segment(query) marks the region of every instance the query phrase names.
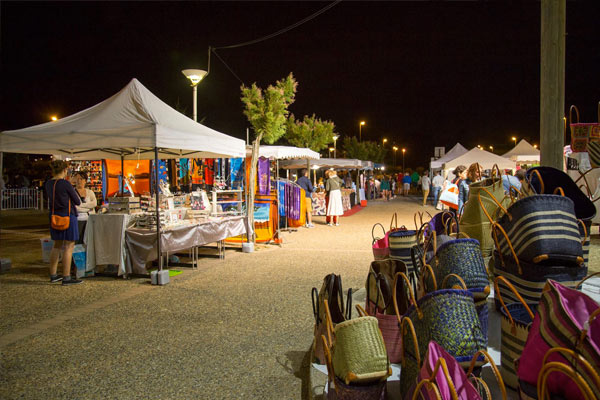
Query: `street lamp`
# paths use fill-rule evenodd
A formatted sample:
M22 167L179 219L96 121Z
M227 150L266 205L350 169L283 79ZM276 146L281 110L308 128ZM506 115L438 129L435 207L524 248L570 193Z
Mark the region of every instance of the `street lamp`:
M515 147L517 144L517 138L514 136L513 135L512 140L514 141Z
M394 168L396 168L396 153L398 149L398 147L397 146L393 146L394 156Z
M493 146L490 145L489 148L492 153L494 149Z
M203 78L207 75L207 71L202 70L198 69L186 69L181 71L190 81L193 88L193 117L194 121L197 121L197 86Z
M382 143L382 147L384 147L386 142L387 142L387 139L385 138L383 138Z
M403 155L402 162L402 171L404 174L405 170L405 155L406 149L404 148L402 148L402 157Z
M537 144L534 144L533 147L537 149Z
M52 115L50 118L52 122L53 121L54 122L58 120L58 117L56 115Z
M329 157L331 157L331 151L332 153L335 149L333 147L329 147Z
M362 126L366 125L365 124L365 121L361 121L359 124L359 142L363 141L362 140Z
M334 146L334 158L337 158L337 148L336 144L337 140L339 137L339 135L335 135L333 136Z

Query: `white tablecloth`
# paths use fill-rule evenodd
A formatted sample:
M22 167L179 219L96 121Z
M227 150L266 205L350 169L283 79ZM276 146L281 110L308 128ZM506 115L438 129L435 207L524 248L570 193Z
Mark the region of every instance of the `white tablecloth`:
M84 242L86 245L86 271L94 271L97 265L104 265L109 264L118 265L118 275L126 274L125 231L130 223L131 217L127 214L93 214L89 216L84 235Z

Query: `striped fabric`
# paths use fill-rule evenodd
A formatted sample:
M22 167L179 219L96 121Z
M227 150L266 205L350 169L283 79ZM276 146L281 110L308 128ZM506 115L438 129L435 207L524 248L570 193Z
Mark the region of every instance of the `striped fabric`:
M514 323L514 330L507 313L502 307L501 311L502 315L501 322L501 366L500 371L505 384L514 389L518 389L518 379L515 364L515 360L519 358L524 348L532 321L524 306L519 303L507 304L508 312L513 319ZM537 305L529 304L534 313Z
M515 202L508 210L507 214L501 217L499 223L504 229L518 257L526 261L535 263L546 260L555 261L574 261L583 256L580 229L575 214L573 201L566 197L554 195L534 195ZM511 255L508 243L504 235L498 232L499 249L503 255Z
M408 269L409 274L410 273L415 271L415 267L413 264L411 256L411 247L417 244L417 232L414 230L398 230L389 234L389 240L390 258L404 262Z
M518 369L518 375L519 379L530 384L534 384L542 367L543 357L550 348L561 347L574 350L597 369L600 364L600 317L593 320L590 325L586 336L580 341L582 329L587 323L589 316L600 307L593 299L581 292L566 287L555 281L550 280L547 284L545 290L538 307L538 312L531 327L531 331L521 357ZM555 374L548 384L551 393L571 399L579 399L577 386L566 377ZM593 377L583 368L576 368L594 393L596 398L600 398L600 388ZM553 355L548 358L548 362L557 361L570 364L570 362L558 355Z
M591 227L592 222L590 219L582 221L585 226L585 232L583 226L579 223L579 228L581 237L584 241L582 247L584 263L587 267L589 261L590 241L591 235L590 237ZM583 238L585 233L585 239Z
M587 266L579 266L575 263L561 263L564 265L554 266L537 265L519 260L523 273L519 274L518 268L513 258L507 256L503 256L504 265L498 252L494 250L494 277L501 275L507 279L516 289L527 303L537 304L541 297L543 289L548 279L552 279L558 281L565 286L572 288L576 287L577 283L587 275L588 270ZM499 289L501 295L506 304L515 303L519 301L516 297L505 285L501 285ZM495 295L495 305L497 310L500 311L500 303Z

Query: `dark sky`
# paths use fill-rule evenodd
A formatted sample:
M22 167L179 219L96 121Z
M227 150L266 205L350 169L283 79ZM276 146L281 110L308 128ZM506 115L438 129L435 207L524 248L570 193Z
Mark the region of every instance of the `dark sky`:
M450 146L459 141L468 148L479 144L509 150L511 135L539 143L540 2L449 2L366 2L344 1L309 22L283 35L251 46L217 51L244 83L265 86L293 72L299 83L296 101L290 109L297 117L312 113L334 122L341 136L358 135L358 122L364 119L363 139L380 140L384 137L407 150L407 165L425 164L436 146ZM187 68L207 68L207 46L219 47L247 41L272 33L294 23L330 3L324 2L5 2L1 2L1 97L0 130L21 128L48 121L50 114L65 116L91 106L113 95L135 77L169 105L192 112L192 91L180 70ZM567 1L566 106L578 104L583 122L596 122L596 106L600 98L600 1ZM240 83L215 56L211 58L210 75L198 86L198 114L206 125L230 135L245 138L246 122L239 97Z

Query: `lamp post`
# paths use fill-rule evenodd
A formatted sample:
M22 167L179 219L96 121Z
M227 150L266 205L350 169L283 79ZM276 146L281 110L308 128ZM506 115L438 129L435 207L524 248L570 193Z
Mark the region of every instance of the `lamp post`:
M366 125L365 124L365 121L360 121L359 126L359 142L363 141L362 140L362 126Z
M517 144L517 139L514 135L511 139L514 141L515 147Z
M489 147L489 148L492 153L494 149L494 148L491 144Z
M190 81L193 88L193 117L194 121L197 121L197 86L203 78L207 75L206 71L198 69L186 69L181 71Z
M405 155L406 149L404 148L402 148L402 171L404 174L405 170Z
M386 142L388 141L386 140L388 139L384 138L382 140L382 147L384 147Z
M337 158L337 145L336 147L337 140L339 137L339 135L335 135L333 136L334 146L334 158Z
M329 147L329 157L331 157L331 151L332 153L335 149L333 147Z
M396 168L396 153L398 149L398 147L397 146L393 146L394 156L394 168Z

